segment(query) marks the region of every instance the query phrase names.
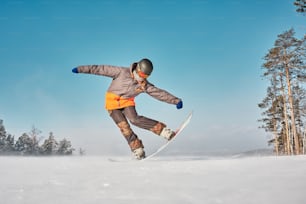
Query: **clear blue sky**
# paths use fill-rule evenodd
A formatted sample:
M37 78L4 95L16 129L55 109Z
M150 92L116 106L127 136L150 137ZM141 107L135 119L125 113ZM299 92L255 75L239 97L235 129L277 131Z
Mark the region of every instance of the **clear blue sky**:
M162 103L143 94L136 99L139 114L163 121L175 129L190 111L194 110L194 119L172 148L182 152L199 151L244 150L266 146L267 134L257 128L261 111L256 107L265 95L267 82L261 78L263 58L279 34L293 27L300 39L306 32L306 17L296 13L292 0L226 0L222 1L206 0L175 1L169 0L143 1L137 0L80 1L70 0L1 0L0 5L0 70L0 118L4 120L7 131L17 137L30 130L33 124L42 131L45 138L51 130L57 138L67 137L77 147L83 147L89 152L109 153L118 152L128 152L127 146L119 131L104 109L104 94L111 80L107 78L92 75L72 74L71 69L79 65L94 64L105 64L126 66L145 57L153 60L155 70L149 80L155 85L166 90L183 99L185 107L181 110L176 110L175 106ZM161 139L148 132L134 128L144 142L148 151L160 145Z

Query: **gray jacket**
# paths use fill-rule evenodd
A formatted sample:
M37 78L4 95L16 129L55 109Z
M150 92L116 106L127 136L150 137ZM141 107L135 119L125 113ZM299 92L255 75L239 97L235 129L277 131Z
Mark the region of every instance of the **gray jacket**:
M113 79L107 91L124 98L133 98L142 93L146 93L158 100L172 104L177 104L181 99L178 98L166 91L156 87L151 83L146 80L140 85L133 77L132 72L136 67L137 63L133 63L130 68L126 67L122 67L107 65L94 65L78 66L78 72L83 73L99 75L110 77Z

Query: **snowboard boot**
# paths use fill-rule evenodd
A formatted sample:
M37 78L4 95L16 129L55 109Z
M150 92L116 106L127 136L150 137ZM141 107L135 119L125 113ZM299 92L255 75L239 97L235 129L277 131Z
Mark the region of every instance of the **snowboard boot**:
M145 158L145 152L143 148L141 147L139 148L138 148L134 150L133 149L133 154L136 159L140 160Z
M176 133L169 128L165 127L164 127L161 132L160 135L161 136L168 140L168 141L172 139L175 135Z

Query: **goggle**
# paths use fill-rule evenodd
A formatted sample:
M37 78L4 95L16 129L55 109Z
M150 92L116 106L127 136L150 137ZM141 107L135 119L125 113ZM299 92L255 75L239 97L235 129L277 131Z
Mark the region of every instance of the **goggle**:
M137 73L140 77L145 79L149 77L150 76L146 74L139 69L135 69L137 70Z

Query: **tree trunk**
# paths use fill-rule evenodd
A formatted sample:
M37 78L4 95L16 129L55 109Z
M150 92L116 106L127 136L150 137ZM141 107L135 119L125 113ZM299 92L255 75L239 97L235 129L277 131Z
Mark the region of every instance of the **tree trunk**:
M305 154L306 153L305 151L305 147L306 143L305 145L306 141L306 135L304 131L303 138L303 154Z
M274 140L275 152L278 157L279 153L279 147L278 136L276 128L276 122L275 119L273 123L274 128L273 126L274 131L273 129L274 135Z
M300 154L300 150L299 139L297 134L295 121L294 110L292 94L291 87L290 76L289 71L289 67L287 62L286 64L285 70L286 72L286 78L288 90L288 95L290 108L291 118L292 133L294 141L294 148L295 154Z
M285 129L285 139L286 137L285 146L285 151L287 155L291 155L292 154L291 147L291 140L289 132L289 126L288 122L289 122L287 114L287 101L283 84L283 77L281 73L280 75L281 88L283 101L284 108L283 106L284 113Z

